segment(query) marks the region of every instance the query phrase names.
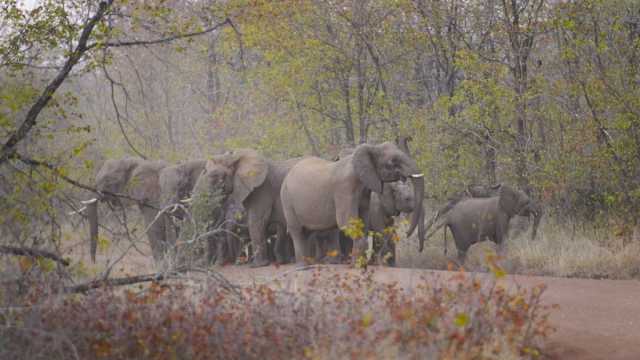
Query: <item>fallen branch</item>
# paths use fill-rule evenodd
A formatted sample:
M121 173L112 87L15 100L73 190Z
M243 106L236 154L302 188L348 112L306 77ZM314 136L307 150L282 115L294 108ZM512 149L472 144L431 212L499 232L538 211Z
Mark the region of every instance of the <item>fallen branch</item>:
M172 274L157 273L159 274L150 274L119 278L94 280L86 283L73 286L65 287L65 293L83 293L93 289L104 287L122 286L145 282L161 281L175 276Z
M36 258L40 257L50 259L54 261L58 262L66 266L70 264L68 260L62 258L57 255L47 251L43 250L29 248L8 246L0 245L0 253L5 254L15 255L22 256L27 256L31 257Z

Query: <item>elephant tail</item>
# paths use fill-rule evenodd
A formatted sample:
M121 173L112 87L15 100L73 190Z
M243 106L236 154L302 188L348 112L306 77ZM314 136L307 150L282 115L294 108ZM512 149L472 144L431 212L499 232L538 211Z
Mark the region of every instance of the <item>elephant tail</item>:
M98 203L98 199L94 198L85 202L87 209L87 216L89 221L90 229L90 239L89 237L90 244L90 253L92 262L95 263L96 259L97 246L98 236L98 213L97 209Z
M444 237L444 254L446 257L448 249L447 242L447 227L445 227L443 231Z

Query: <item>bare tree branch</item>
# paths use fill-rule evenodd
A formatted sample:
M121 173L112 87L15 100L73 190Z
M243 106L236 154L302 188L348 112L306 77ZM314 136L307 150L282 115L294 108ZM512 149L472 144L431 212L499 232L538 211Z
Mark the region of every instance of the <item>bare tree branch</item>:
M193 32L182 34L177 34L163 38L150 40L137 40L127 41L105 42L104 43L98 42L93 43L87 46L88 50L97 47L118 47L141 46L161 44L171 42L175 40L184 39L209 33L225 25L230 25L235 28L230 18L226 18L223 22L217 24L200 31Z
M40 257L49 259L57 262L63 264L61 265L67 266L70 264L68 260L64 259L53 253L43 250L30 248L9 246L0 245L0 253L5 254L15 255L22 256L26 256L36 258Z
M114 0L109 0L100 2L97 12L87 22L84 27L78 40L78 44L73 52L71 52L62 68L57 75L47 86L29 110L18 130L13 133L0 150L0 165L6 162L15 151L16 146L24 139L32 128L36 125L37 119L40 113L47 105L57 90L68 76L72 69L78 62L85 52L90 49L86 44L95 26L103 17L112 4Z

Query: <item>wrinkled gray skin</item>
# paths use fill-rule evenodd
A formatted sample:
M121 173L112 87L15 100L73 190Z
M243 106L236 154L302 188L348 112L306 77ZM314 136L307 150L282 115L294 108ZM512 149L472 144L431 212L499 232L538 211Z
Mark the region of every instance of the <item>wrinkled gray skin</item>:
M393 143L387 142L379 145L362 144L355 149L354 153L334 162L315 157L309 157L299 161L290 171L282 184L281 197L288 231L294 242L296 262L303 264L305 257L312 257L316 246L305 235L312 231L343 228L349 225L349 219L363 218L365 234L370 230L369 219L371 192L383 193L383 184L411 178L416 192L416 201L415 208L421 208L424 195L424 180L413 160ZM366 238L354 239L353 261L366 249ZM412 234L420 220L420 212L414 212L408 234ZM327 247L330 252L339 250L337 238L332 238Z
M449 200L447 204L437 210L426 226L426 231L428 231L435 222L439 220L457 204L463 200L471 198L487 198L499 196L502 184L498 184L489 186L479 185L470 185L463 191L453 195ZM516 215L528 218L533 217L533 222L531 235L531 239L534 240L537 234L537 229L543 214L542 208L536 203L532 201L530 206L524 208ZM445 232L444 237L445 256L447 252L446 239L446 234ZM422 252L424 243L422 240L419 245L419 251Z
M180 201L190 198L196 183L200 175L204 170L206 160L194 160L179 164L168 166L162 169L159 174L159 178L161 199L161 208L174 204L181 204L187 206ZM179 228L173 218L183 220L186 214L182 208L178 207L171 211L165 219L166 223L167 241L174 244L179 234Z
M385 233L385 229L391 227L395 227L394 217L398 216L402 213L413 213L415 202L415 194L411 183L398 181L384 184L382 194L372 193L370 202L369 217L370 230L382 235L383 238L374 240L374 254L379 258L379 263L391 266L395 266L395 244L392 233ZM336 229L312 232L309 237L317 237L309 240L316 243L316 261L332 262L330 258L324 258L329 250L327 246L331 239L339 236L340 255L347 257L351 252L354 241Z
M377 233L383 234L382 243L374 247L375 252L387 265L394 266L396 258L395 244L392 233L383 233L386 228L395 226L394 217L404 213L413 213L416 199L412 185L408 182L392 182L384 185L382 194L372 193L371 197L369 217L370 219L370 228ZM387 259L387 254L391 254Z
M277 237L275 245L275 251L276 262L285 263L292 259L291 246L287 244L289 240L285 231L285 221L279 194L283 179L291 168L300 159L292 159L285 161L273 161L265 158L254 150L248 149L243 149L215 157L209 160L205 166L205 172L200 176L212 186L221 186L237 203L242 205L247 211L247 221L253 252L252 266L256 267L269 265L271 261L268 256L267 237L272 232L277 232Z
M149 227L147 234L151 247L154 259L158 262L162 259L166 251L172 244L167 243L165 228L165 219L162 215L154 222L160 206L160 195L159 172L169 164L163 161L150 161L137 158L124 158L116 160L107 160L96 175L96 189L102 194L98 199L98 201L88 205L88 212L90 227L91 258L94 263L97 246L98 232L97 205L101 201L105 201L115 206L127 207L136 204L140 210L143 216L145 227ZM126 199L113 194L124 195L132 199Z
M466 198L459 201L447 212L440 217L440 221L434 229L426 235L427 239L442 227L447 226L452 232L458 253L459 261L464 262L467 251L472 244L488 239L492 241L501 247L506 240L509 228L509 221L516 215L535 211L535 205L525 193L514 189L506 185L502 185L499 190L499 195L486 198Z

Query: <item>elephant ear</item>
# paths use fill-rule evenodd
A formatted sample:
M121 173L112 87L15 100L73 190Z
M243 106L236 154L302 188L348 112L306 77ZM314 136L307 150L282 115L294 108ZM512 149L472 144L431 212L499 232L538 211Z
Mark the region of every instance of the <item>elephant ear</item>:
M264 183L268 172L268 165L266 159L254 150L248 149L237 151L237 160L235 163L235 172L233 186L233 197L238 204L242 204L251 193L255 189Z
M131 196L139 201L147 203L154 203L160 200L160 189L159 174L162 169L168 165L168 164L162 161L148 161L135 168L129 184L128 185Z
M361 144L354 152L352 160L355 172L359 179L365 186L367 188L377 193L382 193L383 188L381 179L377 172L375 165L375 157L377 152L374 146L366 144Z
M397 145L406 155L411 156L411 154L409 148L408 143L413 140L411 136L398 136L395 141Z
M520 197L517 191L510 187L511 186L503 185L500 187L499 204L500 208L504 210L509 216L513 216L517 214L520 210Z

